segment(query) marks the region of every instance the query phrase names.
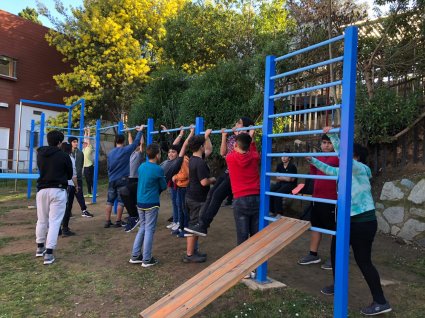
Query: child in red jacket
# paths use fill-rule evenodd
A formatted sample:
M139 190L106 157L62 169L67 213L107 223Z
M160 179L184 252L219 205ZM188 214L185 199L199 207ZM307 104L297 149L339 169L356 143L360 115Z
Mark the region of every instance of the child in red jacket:
M248 134L237 134L235 147L233 152L227 155L226 160L229 172L232 190L234 198L233 208L237 234L237 244L239 245L258 232L260 198L259 194L260 190L259 165L260 157L252 140L253 130Z

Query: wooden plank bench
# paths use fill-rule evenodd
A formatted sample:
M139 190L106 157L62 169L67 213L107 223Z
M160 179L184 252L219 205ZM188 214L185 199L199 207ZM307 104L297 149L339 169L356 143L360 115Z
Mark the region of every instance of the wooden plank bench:
M311 227L310 222L284 217L272 223L264 229L231 251L173 291L140 313L140 316L144 318L164 318L191 317L197 313L222 294L240 281L243 277L282 249Z

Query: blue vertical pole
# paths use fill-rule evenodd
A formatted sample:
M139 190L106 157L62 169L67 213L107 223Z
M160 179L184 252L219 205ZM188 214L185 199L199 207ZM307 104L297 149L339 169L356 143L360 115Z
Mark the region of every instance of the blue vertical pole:
M85 115L84 117L85 111L85 100L83 99L81 99L80 116L80 125L79 136L81 136L85 135L84 134L85 120ZM82 147L83 139L80 137L79 140L79 148L81 149Z
M122 134L123 132L124 126L122 121L119 121L118 124L118 134Z
M96 122L96 135L95 139L96 141L95 150L94 171L93 190L93 194L92 203L96 203L97 192L98 180L98 170L100 151L100 135L101 121L98 119Z
M29 142L29 164L28 173L31 174L33 169L33 161L34 141L34 137L35 121L31 119L30 141ZM28 178L27 183L27 199L30 199L31 195L32 180Z
M269 198L265 193L270 190L270 177L265 174L271 171L271 158L266 155L272 151L272 140L267 135L272 133L273 120L269 118L269 115L274 113L274 100L270 99L269 97L274 94L274 81L270 78L275 75L275 56L267 56L266 60L265 73L264 105L263 117L262 138L261 168L260 189L260 204L259 227L260 231L268 225L268 221L264 217L269 215ZM256 280L260 283L265 283L267 280L267 262L265 262L258 267Z
M43 113L41 113L40 124L39 141L39 147L42 147L44 145L44 141L45 119L45 114Z
M357 49L357 27L348 27L345 32L342 88L341 125L340 143L342 146L340 150L339 178L338 185L338 206L336 239L336 261L335 284L334 309L334 317L347 317L348 309L348 280L349 258L350 222L351 198L352 172L354 123L355 101L356 77Z
M148 118L147 125L146 143L148 145L152 144L153 140L153 135L151 134L154 130L154 119L150 118Z
M199 135L203 130L204 132L204 121L203 117L196 117L195 124L196 125L195 128L195 135Z
M72 121L72 114L73 110L71 107L68 111L68 123L67 134L69 135L73 134L71 133Z

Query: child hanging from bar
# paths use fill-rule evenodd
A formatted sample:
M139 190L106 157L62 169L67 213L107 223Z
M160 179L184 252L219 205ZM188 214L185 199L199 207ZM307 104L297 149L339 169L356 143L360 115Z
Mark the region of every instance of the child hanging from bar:
M211 128L205 132L205 136L199 135L192 137L189 141L189 148L193 154L189 161L189 185L187 190L185 199L189 217L189 226L197 224L199 220L199 214L207 198L208 192L210 189L210 185L215 183L216 179L214 177L210 177L210 171L208 166L204 159L212 153L212 145L209 136L211 132ZM186 254L183 258L183 262L188 263L200 263L206 261L206 255L200 255L196 249L198 241L198 236L189 233L187 236L187 243Z
M385 297L381 286L379 274L372 262L371 257L372 245L377 229L377 222L374 203L371 191L371 187L370 180L372 176L370 168L365 163L367 155L367 150L359 144L354 144L352 173L351 206L350 214L351 218L350 227L350 244L352 247L355 260L361 271L368 285L374 301L368 306L361 309L362 314L370 316L390 312L392 309ZM327 175L333 175L335 176L339 174L339 168L330 166L314 158L308 157L312 164ZM335 277L335 263L336 239L333 235L331 246L331 256L333 271L333 277ZM339 152L339 137L335 134L328 134L336 151ZM334 295L334 284L323 288L321 292L326 295ZM326 135L330 131L331 127L326 127L322 130Z
M258 232L259 222L260 188L259 166L260 158L252 138L255 130L251 130L248 134L241 134L237 135L234 151L226 156L226 162L228 167L232 191L234 199L233 208L237 237L237 244L239 245ZM243 278L254 277L255 273L251 273Z

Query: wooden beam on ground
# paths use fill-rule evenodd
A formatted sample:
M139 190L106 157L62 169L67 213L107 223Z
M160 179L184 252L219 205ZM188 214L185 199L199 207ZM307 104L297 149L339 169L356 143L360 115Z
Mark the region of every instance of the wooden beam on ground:
M273 223L231 251L173 291L139 314L144 318L160 318L165 317L170 318L191 317L197 313L222 294L236 284L247 274L271 257L277 253L287 245L297 238L311 226L310 222L284 217Z

